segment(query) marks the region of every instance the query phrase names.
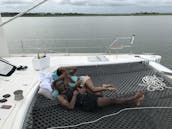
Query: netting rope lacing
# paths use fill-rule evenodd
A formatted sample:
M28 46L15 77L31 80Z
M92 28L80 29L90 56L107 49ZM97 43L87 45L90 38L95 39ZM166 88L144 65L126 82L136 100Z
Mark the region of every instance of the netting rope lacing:
M123 112L126 111L137 110L152 109L172 109L172 107L137 107L133 108L126 108L122 109L117 112L106 115L103 116L95 120L91 121L84 122L77 124L71 125L61 126L51 127L46 129L54 129L69 128L73 128L84 125L91 124L95 123L105 118L114 116L118 115Z
M97 119L92 121L84 122L78 124L72 125L63 126L51 127L47 129L52 129L67 128L72 128L84 125L91 124L95 123L103 119L108 117L115 116L125 111L136 110L151 109L172 109L172 107L167 107L163 106L165 107L140 107L128 108L122 109L117 112L103 116ZM164 84L164 79L160 77L158 77L155 75L151 76L146 76L142 78L142 82L144 83L140 84L139 85L147 87L147 90L150 91L160 90L160 91L164 90L164 88L172 89L172 87L167 87L165 83Z

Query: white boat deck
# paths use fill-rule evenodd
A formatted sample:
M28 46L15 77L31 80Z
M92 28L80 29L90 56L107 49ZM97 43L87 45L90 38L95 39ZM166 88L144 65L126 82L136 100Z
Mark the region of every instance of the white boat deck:
M2 99L4 94L10 94L11 96L7 99L8 101L4 103L0 103L0 107L3 105L9 105L13 106L9 109L4 109L0 108L0 129L21 129L27 111L37 89L39 85L39 71L34 70L32 66L32 62L33 56L29 57L9 57L4 59L8 60L11 64L18 66L20 65L24 65L28 66L28 69L23 71L17 71L12 74L12 76L8 77L0 77L0 99ZM64 66L92 65L111 64L127 63L131 62L146 61L153 61L159 62L161 58L160 56L156 55L131 55L125 54L123 55L112 55L90 56L92 55L87 56L83 55L81 56L77 55L65 56L49 55L50 57L50 67L44 70L45 71L51 72L57 69L57 67ZM23 90L24 99L19 101L15 101L13 92L17 90ZM160 64L159 67L163 72L165 70L169 72L172 72L172 71L166 68L162 68ZM158 63L154 63L156 64L152 64L153 67Z

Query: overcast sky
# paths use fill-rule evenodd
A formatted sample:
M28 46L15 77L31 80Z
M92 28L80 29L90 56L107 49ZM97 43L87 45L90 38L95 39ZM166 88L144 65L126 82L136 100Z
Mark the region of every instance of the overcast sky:
M49 1L45 3L39 7L33 10L32 12L55 12L66 13L70 12L75 13L73 12L82 13L128 13L143 12L147 11L148 12L164 12L162 13L168 12L172 12L172 0L47 0ZM37 3L41 1L42 0L0 0L0 12L19 12L23 11Z

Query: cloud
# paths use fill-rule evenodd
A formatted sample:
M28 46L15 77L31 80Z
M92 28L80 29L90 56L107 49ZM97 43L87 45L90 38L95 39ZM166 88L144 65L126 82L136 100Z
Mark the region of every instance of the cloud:
M29 4L33 3L33 0L1 0L0 3L2 5L8 5L19 4L17 5Z
M61 5L86 5L88 2L88 0L52 0L55 2Z
M135 6L148 6L146 7L152 6L172 6L172 4L170 5L168 4L171 3L172 3L172 1L172 0L129 0L127 1L133 2Z
M77 5L82 6L121 6L130 5L134 3L132 2L127 1L129 0L54 0L52 1L59 3L57 4L66 5L74 5L79 6Z
M34 5L34 0L0 0L0 12L20 12L24 11L28 8Z
M79 6L77 5L82 6L80 5L86 6L84 5L91 6L172 6L172 0L163 0L159 1L155 0L53 0L53 1L58 3L59 4L66 5L64 4L70 5L74 5Z
M172 6L172 0L158 0L160 1L156 0L48 0L48 2L54 4L52 3L56 2L56 4L60 5L64 5L81 6L112 6L110 7L117 6ZM7 5L18 4L16 5L30 4L32 3L41 1L42 0L37 1L39 0L0 0L0 4L3 5Z
M96 13L100 12L101 13L116 13L135 12L144 11L167 12L172 12L172 7L171 9L172 4L172 0L49 0L37 8L32 11L37 12L67 12ZM0 12L9 11L23 11L32 6L36 3L37 3L43 0L0 0Z

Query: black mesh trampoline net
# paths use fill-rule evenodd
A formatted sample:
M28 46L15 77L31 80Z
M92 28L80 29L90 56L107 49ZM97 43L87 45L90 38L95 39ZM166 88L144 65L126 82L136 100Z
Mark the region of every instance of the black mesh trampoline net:
M57 101L53 101L46 98L40 95L36 94L36 95L31 105L24 123L23 129L44 129L54 127L66 126L79 124L83 122L87 122L96 120L106 115L117 113L122 110L119 114L113 115L88 124L82 124L78 126L70 127L68 128L89 129L97 128L120 129L172 129L172 107L172 89L165 88L162 90L156 90L153 92L148 91L145 86L141 86L138 84L142 83L142 78L146 76L151 76L155 75L164 79L163 81L168 87L172 86L170 82L163 76L152 69L146 65L142 63L129 63L127 64L111 65L89 66L82 66L78 67L77 75L84 75L86 74L90 76L95 84L99 85L103 83L110 83L118 88L118 92L114 93L114 92L107 91L103 92L104 95L110 97L122 97L130 95L134 93L139 90L143 90L145 93L145 99L141 105L137 109L122 111L124 109L135 108L130 105L115 105L100 109L95 112L85 112L77 108L71 111L63 109L58 103ZM143 109L142 107L156 107L154 108L147 108ZM165 107L163 108L157 108L159 107Z

